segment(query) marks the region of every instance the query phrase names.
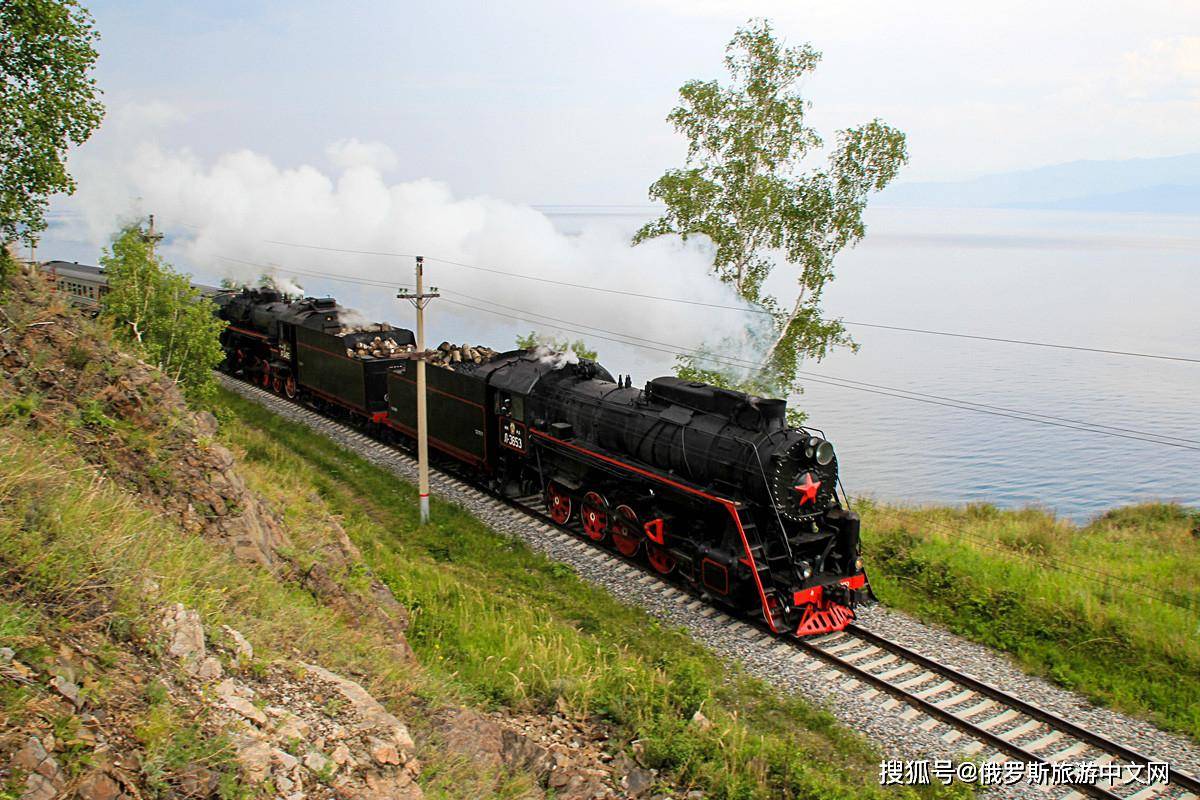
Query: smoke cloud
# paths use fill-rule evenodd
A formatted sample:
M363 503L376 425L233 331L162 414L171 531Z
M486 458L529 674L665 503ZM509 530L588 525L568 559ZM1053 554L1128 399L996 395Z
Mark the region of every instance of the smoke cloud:
M302 285L307 293L331 295L373 319L413 327L413 309L396 297L395 287L413 287L414 254L426 256L425 287L436 286L443 295L429 305L426 340L481 341L501 350L512 348L515 335L535 329L584 339L614 373L636 371L640 380L671 371L673 354L608 341L622 338L595 328L659 342L649 347L670 351L673 344L691 349L723 340L731 356L754 359L748 325L762 320L760 315L583 290L458 266L454 262L547 279L744 308L734 291L711 276L708 244L662 239L631 248L627 232L602 224L585 225L577 235L563 235L547 216L530 207L487 196L457 197L446 183L427 178L389 183L381 171L403 161L383 145L350 139L332 144L327 153L338 169L330 173L309 165L282 167L263 154L242 150L210 159L149 143L87 159L78 165L79 194L71 203L83 213L81 232L99 248L132 212L153 212L166 238L162 253L178 267L215 286L222 278L246 282L270 273L278 285ZM401 254L397 256L360 255L289 246L277 242ZM389 288L362 283L384 282Z

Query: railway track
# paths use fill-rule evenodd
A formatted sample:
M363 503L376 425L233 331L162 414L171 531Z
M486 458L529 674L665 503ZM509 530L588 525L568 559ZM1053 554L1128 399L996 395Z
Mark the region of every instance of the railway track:
M463 494L530 529L523 538L554 537L588 562L604 559L629 580L641 585L659 584L679 604L702 617L717 621L725 634L756 647L769 648L797 670L823 671L822 677L858 698L877 701L878 708L941 740L947 750L979 763L976 769L1003 776L1006 764L1023 766L1018 783L1040 796L1064 800L1093 797L1109 800L1200 800L1200 779L1172 767L1152 781L1123 767L1163 761L1120 743L856 624L836 633L805 640L783 639L770 635L759 621L730 615L727 609L718 609L688 586L668 579L644 565L591 542L576 519L561 527L551 520L539 494L513 499L498 498L465 475L436 469L432 482L436 491ZM311 428L321 431L367 456L403 464L415 470L415 460L407 451L381 443L352 427L243 381L221 374L224 385L273 410L285 408ZM1086 764L1096 775L1066 774L1067 780L1047 786L1027 783L1030 763L1052 780L1066 764Z

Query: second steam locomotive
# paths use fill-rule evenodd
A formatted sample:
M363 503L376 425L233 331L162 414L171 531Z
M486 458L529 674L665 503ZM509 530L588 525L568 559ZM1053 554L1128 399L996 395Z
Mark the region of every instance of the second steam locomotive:
M774 632L810 635L842 629L854 618L853 608L870 595L860 549L858 516L846 508L837 490L838 465L833 445L811 430L787 427L784 402L671 377L655 378L638 389L594 362L534 350L492 351L471 349L467 357L427 370L429 443L440 457L468 470L498 494L510 497L543 496L547 513L558 525L580 525L583 534L629 558L644 558L658 573L674 575L715 601L759 615ZM230 323L222 335L227 370L330 415L345 417L382 441L397 442L415 437L416 409L412 332L384 324L355 328L343 324L345 311L331 298L293 300L267 288L217 296L219 315Z

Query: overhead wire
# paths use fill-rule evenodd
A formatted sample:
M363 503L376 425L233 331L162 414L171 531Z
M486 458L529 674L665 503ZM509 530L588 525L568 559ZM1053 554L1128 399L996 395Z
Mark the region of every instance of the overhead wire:
M933 399L901 389L885 390L893 387L875 388L875 385L857 385L824 376L818 373L798 372L812 381L836 387L995 416L1067 429L1175 447L1200 452L1200 447L1185 443L1190 440L1168 441L1169 436L1151 433L1143 436L1127 433L1037 418L1030 412L1017 411L1010 413L975 406L983 406L963 400L964 406L953 402ZM565 325L557 325L560 330L672 355L687 353L713 363L745 369L748 362L718 356L695 349L670 345L659 347L627 334L617 334L626 338L615 338ZM529 312L524 316L506 313L443 297L444 301L473 310L537 324L545 323L531 317L540 316Z
M973 411L999 417L1191 450L1200 451L1200 440L1103 424L920 392L807 371L796 371L800 375L815 383L967 411ZM688 354L716 364L741 369L763 369L764 364L732 356L718 356L705 351L567 320L521 309L463 293L453 289L442 288L446 292L515 312L509 315L490 308L482 308L443 297L447 302L473 310L540 325L549 321L559 330L671 355ZM391 288L398 283L380 281L359 276L333 274L253 262L221 255L221 259L259 268L276 270L362 285Z
M1125 427L1049 415L1024 410L919 392L906 389L875 384L819 373L799 371L800 375L904 393L924 398L1024 415L1093 428L1101 428L1115 431L1178 441L1191 444L1200 445L1200 440L1136 430ZM443 287L443 291L475 301L538 317L558 324L571 325L626 338L642 342L664 346L676 351L689 349L683 346L640 337L529 311L473 296L454 289ZM763 369L765 364L731 356L724 356L723 361L751 369ZM690 349L691 353L698 356L705 355L704 351ZM593 335L582 331L571 330L582 335Z
M1004 337L965 333L842 319L824 319L825 322L837 322L846 325L921 334L1103 354L1191 363L1200 363L1200 358L1165 354L1160 354ZM683 298L651 294L558 280L547 277L516 272L430 256L424 258L428 261L525 280L585 290L702 307L736 311L746 313L773 316L769 310L737 305L711 303ZM277 245L339 253L389 257L413 258L413 255L393 252L336 248L271 239L262 241Z

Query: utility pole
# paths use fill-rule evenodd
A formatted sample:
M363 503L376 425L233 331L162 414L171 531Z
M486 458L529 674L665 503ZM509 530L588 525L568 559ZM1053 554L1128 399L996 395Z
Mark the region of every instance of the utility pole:
M416 310L416 351L410 357L416 361L417 378L416 383L419 490L420 522L425 525L429 520L429 483L426 384L426 362L431 354L425 352L424 333L424 310L429 300L440 296L435 287L431 287L431 293L424 292L423 268L423 256L416 256L415 276L416 280L416 294L411 294L405 288L399 291L397 297L401 299L408 299Z
M155 218L153 214L149 214L149 228L148 233L142 234L142 239L150 245L151 251L153 254L156 244L164 238L163 234L155 232Z

